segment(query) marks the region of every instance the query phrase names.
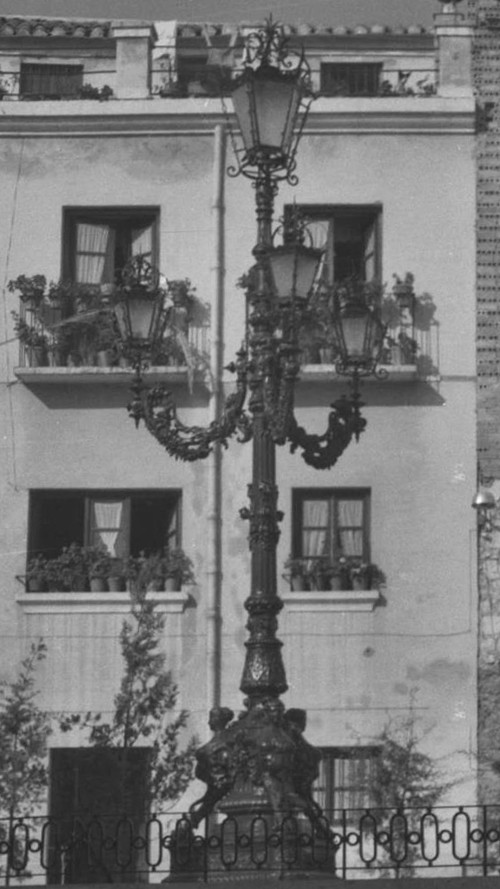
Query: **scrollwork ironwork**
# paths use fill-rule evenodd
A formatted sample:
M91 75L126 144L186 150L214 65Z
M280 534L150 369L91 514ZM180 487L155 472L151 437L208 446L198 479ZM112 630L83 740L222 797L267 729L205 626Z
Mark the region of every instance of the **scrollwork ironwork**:
M354 437L358 440L368 421L361 416L360 409L362 405L358 394L354 393L349 400L345 395L331 404L332 409L329 414L327 429L322 435L307 433L305 429L298 424L295 417L291 417L289 437L290 449L293 454L297 449L302 449L302 456L307 464L317 469L327 469L333 466Z

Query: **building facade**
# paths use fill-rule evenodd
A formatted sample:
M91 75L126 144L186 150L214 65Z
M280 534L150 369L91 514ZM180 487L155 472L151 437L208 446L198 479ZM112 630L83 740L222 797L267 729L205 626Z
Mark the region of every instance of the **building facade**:
M225 175L233 156L217 85L241 59L244 28L166 23L33 20L0 19L0 130L2 214L0 233L3 291L1 367L2 441L2 542L0 560L3 595L1 674L10 677L30 641L43 637L48 653L38 672L41 705L50 713L110 712L122 671L118 637L129 603L128 593L26 589L26 562L36 554L55 555L72 543L105 546L117 559L180 544L194 562L195 583L173 593L157 592L165 616L166 659L180 690L179 705L190 710L189 730L205 738L208 709L221 703L238 712L245 636L243 603L249 592L248 526L238 516L251 474L251 447L236 443L205 461L184 464L169 457L144 427L137 431L127 415L132 374L115 353L113 366L103 366L108 348L76 324L63 349L57 319L25 313L22 320L36 328L50 354L36 357L36 337L20 345L10 311L19 311L19 289L7 287L22 274L71 283L67 315L85 308L74 285L93 285L105 301L118 270L136 255L145 256L169 281L190 278L201 303L188 323L187 346L160 356L145 380L168 379L185 423L204 425L216 416L217 404L235 383L227 368L243 338L246 307L237 280L250 268L255 237L254 197L248 180ZM326 808L366 805L363 784L377 739L386 727L414 714L424 745L452 783L446 802L476 802L477 614L476 530L470 503L476 482L475 115L471 70L472 31L450 2L437 14L434 31L289 27L291 44L304 46L317 93L298 151L298 186L281 185L276 204L278 217L296 202L309 219L316 243L326 247L323 277L331 283L350 277L382 281L390 298L395 276L413 287L393 299L384 359L388 379L366 381L363 391L368 428L331 470L316 471L285 448L278 453L279 505L284 512L279 549L281 613L279 631L289 683L285 705L308 709L307 740L325 751L319 796ZM304 364L295 398L300 424L322 433L329 405L348 385L334 371L331 350L311 337L304 342ZM291 590L285 563L289 554L313 564L318 557L375 563L382 572L370 590L332 589L332 578L315 589ZM57 769L82 769L82 735L52 733L52 801ZM195 785L179 808L200 794Z

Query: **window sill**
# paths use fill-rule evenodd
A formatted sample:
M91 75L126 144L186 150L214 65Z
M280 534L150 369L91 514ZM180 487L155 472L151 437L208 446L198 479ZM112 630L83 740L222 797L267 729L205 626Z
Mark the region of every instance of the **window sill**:
M371 612L380 600L380 591L376 589L369 590L311 591L288 591L281 593L280 597L289 611L298 612L333 612L360 611Z
M125 384L129 385L133 381L134 372L131 368L86 366L72 367L59 366L41 367L34 367L16 366L13 373L21 382L31 385L45 385L74 383L79 385L84 384L111 384L116 385ZM158 367L154 366L143 372L143 377L149 382L164 382L168 385L185 383L187 379L187 367L181 366L172 366Z
M40 614L96 613L108 613L123 614L130 613L131 600L129 592L23 592L16 595L16 601L23 609L26 614ZM190 597L186 591L166 592L148 592L148 599L158 602L158 610L162 613L182 613L185 609Z
M341 382L346 378L337 373L334 364L306 364L301 369L301 378L302 382L318 382L331 383L332 376ZM407 365L381 365L380 369L387 372L388 376L385 380L386 383L402 383L418 379L416 364L409 364ZM363 378L363 383L377 382L381 381L375 376Z

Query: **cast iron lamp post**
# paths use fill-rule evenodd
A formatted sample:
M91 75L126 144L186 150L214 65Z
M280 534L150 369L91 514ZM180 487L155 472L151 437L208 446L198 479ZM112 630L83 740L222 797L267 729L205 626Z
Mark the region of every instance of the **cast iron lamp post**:
M245 342L228 368L236 375L236 391L227 399L221 417L206 427L188 427L179 419L172 394L161 385L147 389L140 374L165 331L169 301L151 268L142 262L124 281L118 296L117 315L123 339L137 371L129 411L138 425L141 419L170 455L185 461L204 459L217 443L225 444L232 435L253 442L252 481L248 488L249 505L239 512L248 521L251 558L251 590L246 603L249 635L240 689L245 693L245 710L236 721L228 708L219 708L210 715L215 737L198 752L197 776L209 786L204 797L190 808L189 831L215 808L235 817L242 829L258 813L274 824L298 811L317 833L322 815L312 798L312 784L317 775L319 754L304 739L305 711L285 710L279 696L288 689L277 633L277 616L283 605L278 596L276 556L280 521L275 465L276 445L289 444L292 451L299 449L307 463L318 468L331 468L353 438L357 439L367 423L360 414L359 377L376 372L385 331L376 312L352 285L337 293L334 318L339 355L335 370L352 378L352 395L333 402L324 434L308 434L294 417L294 393L300 369L299 335L317 282L321 252L307 245L303 227L292 212L283 227L283 244L276 247L273 235L273 206L280 179L296 185L295 158L312 97L305 58L287 53L280 28L270 23L247 39L243 74L235 82L232 99L242 141L240 145L231 129L237 164L227 172L252 179L256 194L257 242L252 252L256 261L246 281L247 323Z

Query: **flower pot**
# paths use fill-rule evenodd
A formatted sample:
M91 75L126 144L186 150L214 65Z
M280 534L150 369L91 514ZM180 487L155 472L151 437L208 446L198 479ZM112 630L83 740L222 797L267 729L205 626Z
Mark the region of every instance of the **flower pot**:
M75 573L71 579L71 590L74 592L86 591L88 588L88 579L86 575L82 573Z
M96 354L96 362L98 367L111 367L113 360L113 352L109 348L104 350L98 350Z
M329 580L330 588L333 592L333 590L339 591L344 588L343 578L343 574L337 573L339 574L331 574Z
M44 294L44 289L37 290L35 289L31 294L27 296L21 297L23 303L27 311L34 312L38 307L42 301Z
M43 367L48 365L48 358L47 351L45 346L37 346L29 348L29 363L31 367Z
M363 575L361 576L354 576L352 579L352 586L353 590L368 590L370 587L369 579L368 575Z
M163 588L165 592L170 592L181 591L182 583L178 575L174 575L165 577Z
M323 591L331 589L331 577L329 573L319 573L315 579L315 588L319 591Z
M320 360L322 364L334 364L334 349L331 347L325 347L319 349Z
M106 578L102 577L92 577L90 580L90 590L93 592L103 592L107 591L107 585Z
M290 576L290 582L292 591L303 591L307 589L307 585L304 573L295 573Z
M49 366L56 367L61 367L66 365L66 359L62 350L58 348L50 348L48 354Z
M123 576L116 576L108 576L107 581L107 587L110 592L123 592L125 589L125 580Z

